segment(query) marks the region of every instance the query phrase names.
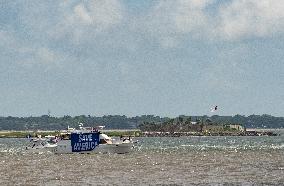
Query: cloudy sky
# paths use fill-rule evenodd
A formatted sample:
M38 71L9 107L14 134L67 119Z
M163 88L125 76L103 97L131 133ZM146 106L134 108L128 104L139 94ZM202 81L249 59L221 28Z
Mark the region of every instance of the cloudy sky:
M40 116L50 111L54 116L88 114L98 116L112 114L118 114L130 116L148 114L164 116L193 115L210 115L210 109L214 104L219 106L218 115L230 115L270 114L284 117L284 1L274 0L173 0L166 1L134 0L90 0L86 1L66 0L29 0L1 0L0 6L0 116Z

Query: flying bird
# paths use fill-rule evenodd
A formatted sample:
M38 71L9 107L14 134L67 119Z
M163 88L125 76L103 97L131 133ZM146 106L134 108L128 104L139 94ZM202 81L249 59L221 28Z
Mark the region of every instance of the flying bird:
M216 112L218 108L218 106L213 106L215 107L211 108L211 112Z

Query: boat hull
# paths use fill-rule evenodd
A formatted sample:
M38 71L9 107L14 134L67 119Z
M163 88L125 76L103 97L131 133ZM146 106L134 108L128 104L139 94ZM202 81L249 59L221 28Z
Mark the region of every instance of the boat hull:
M56 147L55 147L51 150L56 154L75 153L113 153L122 154L129 153L133 148L133 143L125 143L107 144L100 144L90 151L86 151L74 152L72 151L71 140L63 140L59 142Z

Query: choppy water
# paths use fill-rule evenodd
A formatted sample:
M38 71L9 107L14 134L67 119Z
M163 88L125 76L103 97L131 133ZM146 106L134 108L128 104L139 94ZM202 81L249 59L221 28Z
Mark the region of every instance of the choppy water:
M28 141L24 139L0 139L0 185L109 185L284 185L284 135L273 137L193 137L169 138L136 138L140 141L132 153L126 154L73 154L55 155L51 153L36 154L26 153L24 147Z

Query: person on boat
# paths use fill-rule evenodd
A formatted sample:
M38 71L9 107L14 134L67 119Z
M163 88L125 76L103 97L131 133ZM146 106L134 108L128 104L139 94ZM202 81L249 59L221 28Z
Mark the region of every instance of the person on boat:
M125 143L127 143L131 142L131 137L130 136L127 138L123 138L123 140L121 140Z

